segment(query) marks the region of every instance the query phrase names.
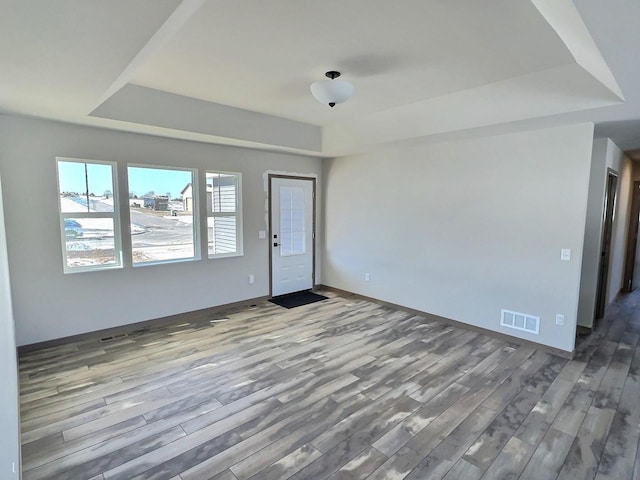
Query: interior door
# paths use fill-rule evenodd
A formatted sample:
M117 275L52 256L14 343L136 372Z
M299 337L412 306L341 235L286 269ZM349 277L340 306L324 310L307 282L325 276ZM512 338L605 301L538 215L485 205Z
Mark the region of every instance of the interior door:
M605 206L603 214L603 223L602 238L596 296L595 319L601 319L604 315L606 306L607 290L607 286L609 274L610 254L611 249L612 231L615 210L617 183L618 177L613 171L609 171L608 174L605 195Z
M636 268L638 244L638 231L640 216L640 181L635 181L633 185L630 219L627 242L627 250L625 258L625 270L623 286L623 291L630 292L636 288L637 284L637 270Z
M314 213L315 179L310 178L274 176L270 177L270 220L271 280L271 296L276 296L313 288L315 228Z

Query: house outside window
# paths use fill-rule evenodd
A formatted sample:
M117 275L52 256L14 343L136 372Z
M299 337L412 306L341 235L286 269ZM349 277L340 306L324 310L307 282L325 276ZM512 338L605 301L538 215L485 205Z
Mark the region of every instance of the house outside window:
M217 172L207 171L206 176L206 197L207 219L208 250L209 258L227 256L242 255L242 226L241 203L241 173Z

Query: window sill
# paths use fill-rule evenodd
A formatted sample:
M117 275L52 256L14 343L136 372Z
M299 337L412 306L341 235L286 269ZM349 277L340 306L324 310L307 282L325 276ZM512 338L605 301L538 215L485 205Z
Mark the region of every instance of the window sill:
M209 260L213 260L217 259L226 258L240 257L244 256L244 252L240 252L238 253L218 254L213 255L209 255L208 258Z

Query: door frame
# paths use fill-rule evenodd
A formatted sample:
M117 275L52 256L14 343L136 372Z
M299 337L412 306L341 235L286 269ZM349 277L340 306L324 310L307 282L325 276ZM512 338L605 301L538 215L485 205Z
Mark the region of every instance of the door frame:
M637 286L633 284L635 269L636 254L638 239L638 232L640 212L640 181L633 181L629 226L627 241L627 249L625 261L625 270L623 288L623 292L630 292Z
M316 288L316 198L317 177L313 177L278 174L268 174L268 203L267 207L268 215L268 229L269 269L269 297L273 298L273 247L272 218L272 179L276 178L283 179L310 181L312 182L312 289Z
M602 219L602 228L599 254L598 273L596 288L596 295L594 313L594 321L603 317L607 306L606 303L610 270L611 250L611 245L617 202L619 183L619 174L614 170L608 167L606 178ZM613 182L613 189L610 188Z

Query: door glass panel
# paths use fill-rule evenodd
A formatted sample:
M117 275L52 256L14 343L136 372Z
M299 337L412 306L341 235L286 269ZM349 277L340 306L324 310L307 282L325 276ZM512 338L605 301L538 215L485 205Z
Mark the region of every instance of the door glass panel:
M284 256L301 255L305 254L305 208L304 189L301 187L292 187L280 186L280 256Z

